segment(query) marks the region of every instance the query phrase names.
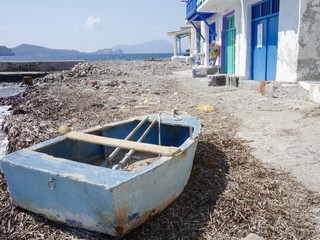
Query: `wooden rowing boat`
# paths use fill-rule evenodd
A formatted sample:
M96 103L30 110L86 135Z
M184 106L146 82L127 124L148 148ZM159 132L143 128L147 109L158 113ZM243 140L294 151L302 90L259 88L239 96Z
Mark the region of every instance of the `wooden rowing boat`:
M104 233L115 236L122 236L164 209L177 198L187 184L191 171L201 127L199 121L185 113L164 113L134 118L124 121L90 129L83 132L70 132L65 135L10 154L1 159L1 166L5 174L13 204L56 221L64 223L71 226Z

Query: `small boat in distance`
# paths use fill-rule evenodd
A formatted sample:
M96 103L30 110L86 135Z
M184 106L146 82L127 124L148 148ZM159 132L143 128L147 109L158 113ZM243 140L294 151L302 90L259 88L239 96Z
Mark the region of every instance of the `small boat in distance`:
M97 127L81 132L70 132L65 135L7 155L0 162L6 178L13 204L30 211L44 216L51 220L61 222L71 226L121 237L163 210L180 195L187 183L191 172L195 153L201 128L200 122L186 113L174 111L133 118L128 120Z

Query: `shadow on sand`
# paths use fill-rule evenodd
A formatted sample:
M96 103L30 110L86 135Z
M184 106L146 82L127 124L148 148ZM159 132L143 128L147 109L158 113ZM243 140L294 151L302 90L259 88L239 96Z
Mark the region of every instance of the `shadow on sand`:
M229 169L227 156L217 146L210 142L200 140L198 146L191 175L188 184L178 199L159 215L145 224L137 231L133 234L140 239L196 239L201 235L203 230L207 225L214 212L216 203L220 196L226 188L227 184L226 175ZM130 240L130 238L122 238Z

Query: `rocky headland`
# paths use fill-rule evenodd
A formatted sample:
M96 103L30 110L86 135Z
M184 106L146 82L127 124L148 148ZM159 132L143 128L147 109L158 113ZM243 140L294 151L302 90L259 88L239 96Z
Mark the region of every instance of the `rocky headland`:
M12 53L12 50L4 46L0 46L0 56L13 56L15 55L13 51Z

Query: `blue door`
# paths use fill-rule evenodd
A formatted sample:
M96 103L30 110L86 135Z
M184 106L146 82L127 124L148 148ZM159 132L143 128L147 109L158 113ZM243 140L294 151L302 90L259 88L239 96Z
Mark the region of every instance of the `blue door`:
M235 72L235 42L236 36L235 19L234 15L233 15L226 17L226 22L225 41L225 50L224 48L225 54L225 72L230 74L234 74Z
M265 80L275 80L276 76L277 51L278 39L278 26L279 0L266 0L252 6L252 53L251 78L258 81Z
M266 74L266 80L275 80L276 78L276 70L277 56L278 36L278 21L279 17L277 16L268 17L267 41L267 58L266 67L267 65Z
M212 23L209 28L209 45L211 46L214 41L215 41L216 37L216 27L215 23ZM210 55L210 54L212 50L213 49L209 48L209 57ZM212 63L213 59L210 59L210 66Z
M215 23L211 23L213 24L210 24L209 31L209 44L211 44L216 38L216 27Z

